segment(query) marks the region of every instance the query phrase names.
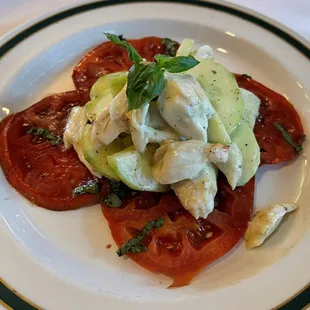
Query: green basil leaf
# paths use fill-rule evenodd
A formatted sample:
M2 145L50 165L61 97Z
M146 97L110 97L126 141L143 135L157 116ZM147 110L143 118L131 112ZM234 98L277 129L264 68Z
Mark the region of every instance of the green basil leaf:
M162 44L165 45L166 49L166 53L167 52L169 56L175 56L178 48L179 47L179 43L176 41L172 40L168 38L164 38L162 41Z
M152 63L145 65L141 64L137 64L133 65L129 71L127 82L127 89L126 93L128 98L128 110L137 109L147 104L161 93L165 86L164 72L154 63Z
M162 55L160 54L155 56L155 58L159 67L162 68L171 73L177 73L181 72L186 71L196 66L196 65L200 63L192 56L183 56L171 57L166 55Z
M275 122L274 125L277 130L280 131L280 132L285 140L294 148L297 153L301 152L303 149L302 145L299 144L295 142L289 133L284 127L281 123L277 122Z
M30 134L35 136L39 136L43 141L47 140L54 146L59 144L62 142L62 138L61 136L57 136L47 128L31 127L27 132L27 134Z
M84 194L91 194L95 195L100 193L101 191L101 184L96 180L91 180L85 184L77 187L73 190L72 195L73 197L78 196Z
M109 207L112 208L119 208L121 206L122 202L122 200L114 193L112 193L112 194L108 196L108 197L103 200L103 203Z
M141 243L142 240L149 234L151 230L159 228L164 224L164 222L163 218L159 218L159 219L148 222L137 235L133 238L124 243L116 252L119 257L123 256L126 252L134 253L143 252L147 251L147 247L142 244Z
M136 63L140 63L143 59L132 45L126 41L123 40L118 36L114 34L106 33L104 33L107 38L112 42L123 47L127 50L130 61Z

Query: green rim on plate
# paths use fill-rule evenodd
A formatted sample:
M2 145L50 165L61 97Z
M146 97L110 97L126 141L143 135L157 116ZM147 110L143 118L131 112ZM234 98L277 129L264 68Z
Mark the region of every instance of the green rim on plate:
M33 34L44 28L45 28L52 24L71 16L75 15L99 8L113 5L117 5L126 3L149 2L165 2L186 4L204 7L223 12L239 17L259 26L266 29L297 49L302 54L310 60L310 49L301 42L288 33L273 25L257 17L250 14L222 4L198 0L167 0L163 1L159 0L151 0L147 1L137 0L104 0L80 5L55 14L40 21L29 27L17 34L1 46L0 47L0 58L6 54L18 44ZM39 306L34 305L16 292L13 288L11 288L0 279L0 298L1 304L9 309L23 310L40 309ZM310 285L308 285L286 301L281 305L275 308L279 310L297 310L302 309L310 304Z

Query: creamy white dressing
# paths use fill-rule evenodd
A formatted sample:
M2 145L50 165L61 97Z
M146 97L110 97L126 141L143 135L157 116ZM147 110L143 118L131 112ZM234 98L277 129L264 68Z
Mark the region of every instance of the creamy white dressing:
M84 132L85 127L87 123L87 119L84 107L76 107L72 108L68 119L66 125L65 130L63 136L64 145L66 149L68 149L74 144L82 140Z
M87 123L87 120L85 111L85 107L74 107L71 111L67 122L63 137L65 149L69 149L73 146L80 160L87 168L92 174L99 178L103 177L95 171L85 158L81 146L81 142L83 138L84 130Z

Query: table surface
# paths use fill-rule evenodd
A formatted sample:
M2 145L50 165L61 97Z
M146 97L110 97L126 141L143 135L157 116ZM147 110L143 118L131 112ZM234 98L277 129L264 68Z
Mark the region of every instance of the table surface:
M297 32L309 41L310 41L310 0L230 0L226 1L234 3L250 8L276 20ZM15 27L41 15L64 6L73 4L81 1L73 0L0 0L0 37Z
M235 3L247 7L272 18L290 28L305 38L310 42L310 0L238 0L229 0L228 2ZM81 1L73 0L0 0L0 37L14 28L32 19L64 6L73 4ZM1 303L0 304L0 309L5 309Z

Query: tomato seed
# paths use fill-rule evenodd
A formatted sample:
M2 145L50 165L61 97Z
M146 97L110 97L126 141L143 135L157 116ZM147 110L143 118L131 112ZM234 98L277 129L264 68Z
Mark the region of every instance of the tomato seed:
M205 237L206 239L211 238L213 236L213 232L211 231L209 232L205 235Z

